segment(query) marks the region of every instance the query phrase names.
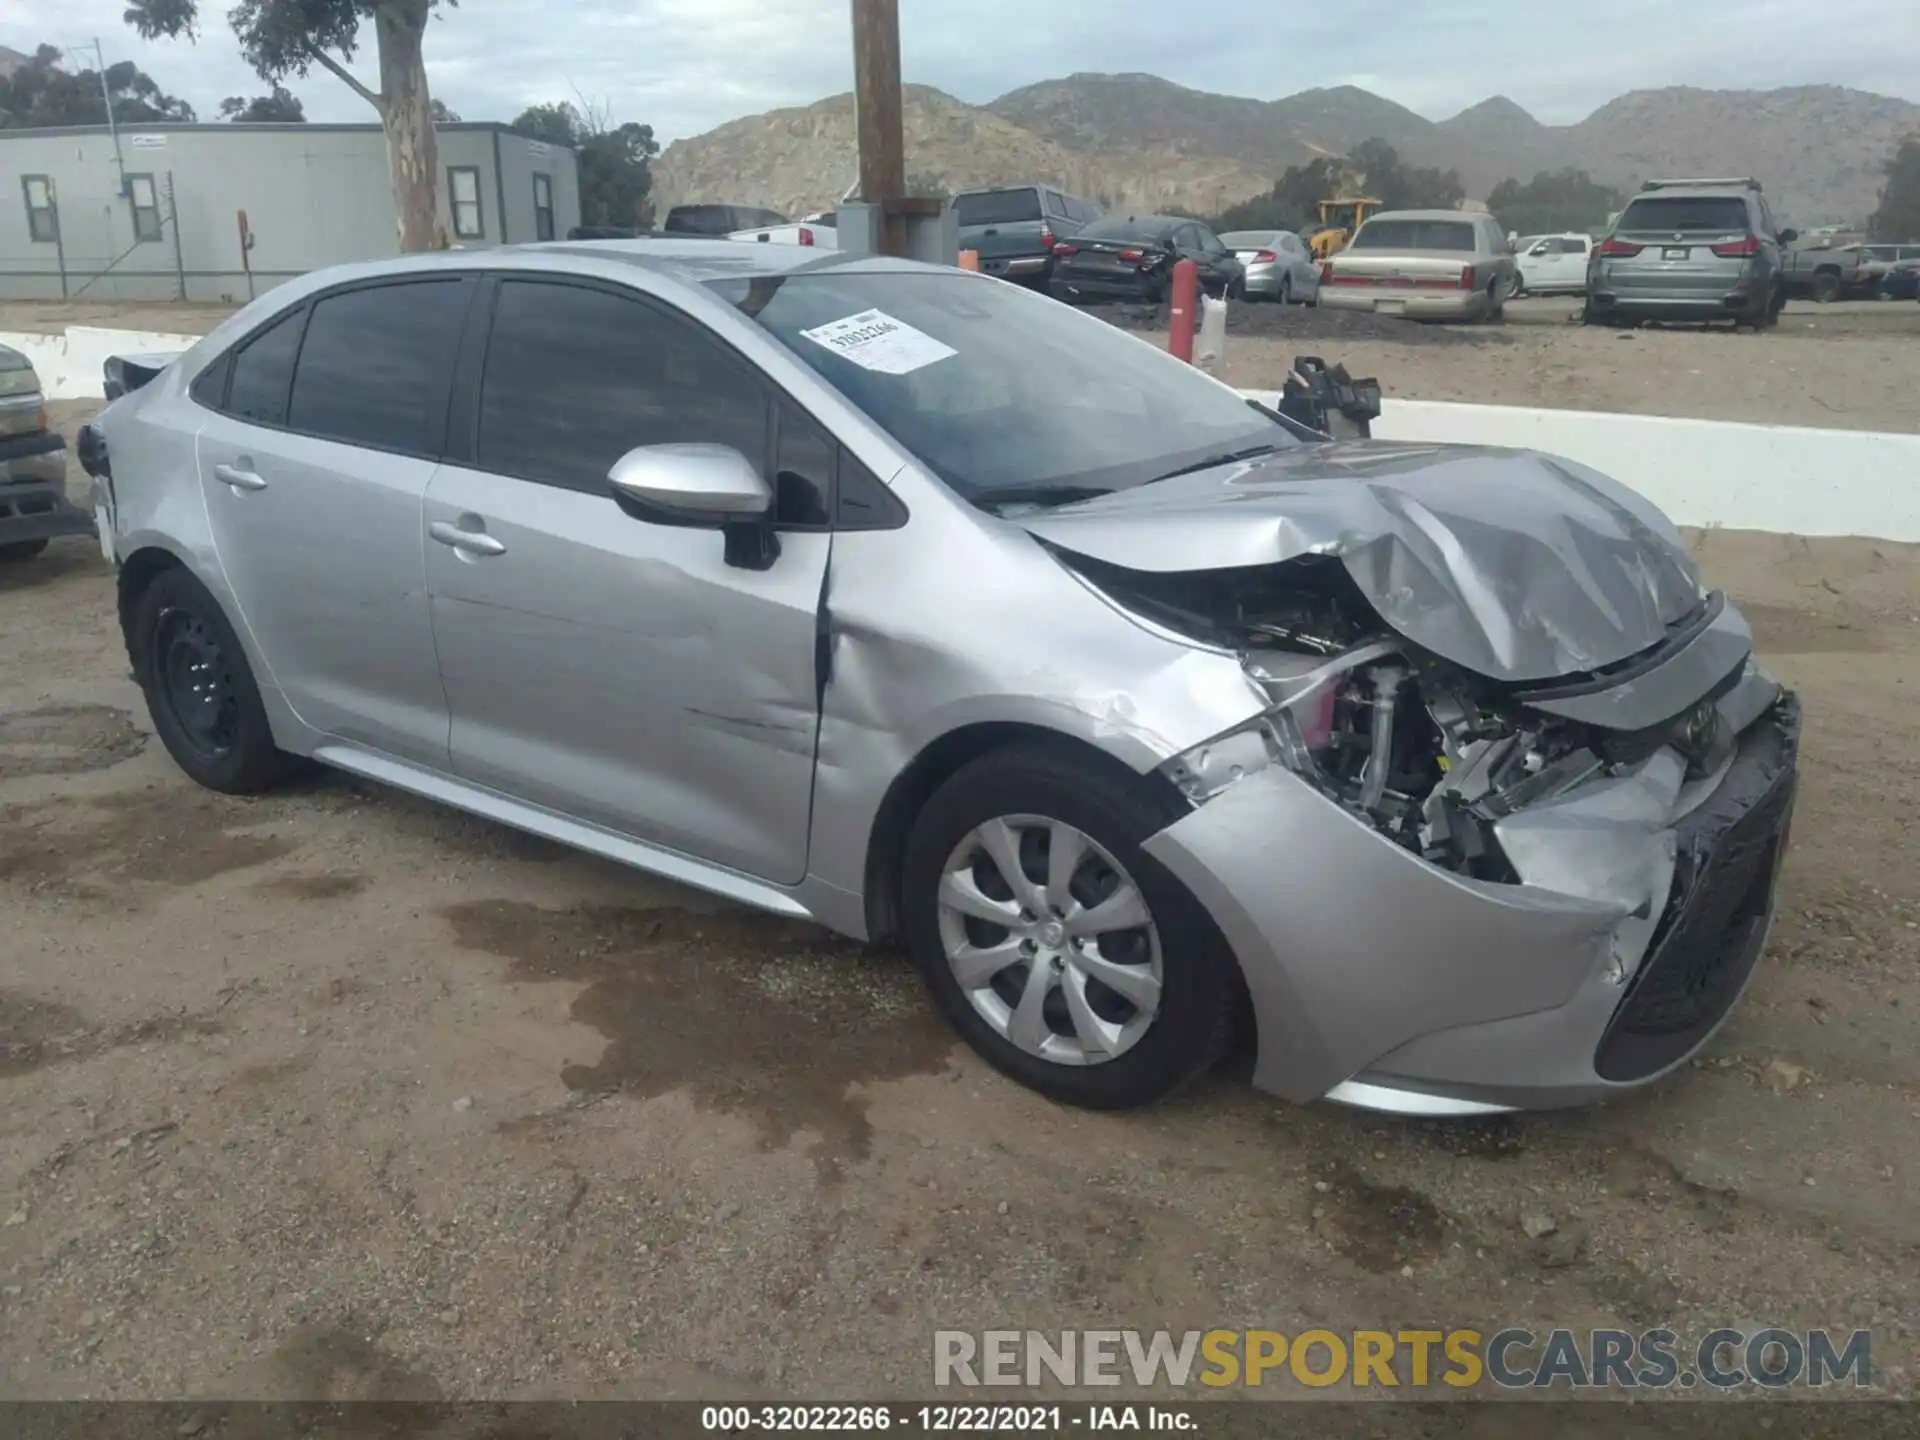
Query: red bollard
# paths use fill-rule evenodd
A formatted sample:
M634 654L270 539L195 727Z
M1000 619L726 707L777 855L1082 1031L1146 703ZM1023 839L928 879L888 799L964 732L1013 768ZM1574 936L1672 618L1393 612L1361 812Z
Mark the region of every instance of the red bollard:
M1173 356L1189 364L1193 363L1198 313L1198 264L1190 259L1182 259L1173 266L1171 284L1171 304L1169 316L1169 348Z

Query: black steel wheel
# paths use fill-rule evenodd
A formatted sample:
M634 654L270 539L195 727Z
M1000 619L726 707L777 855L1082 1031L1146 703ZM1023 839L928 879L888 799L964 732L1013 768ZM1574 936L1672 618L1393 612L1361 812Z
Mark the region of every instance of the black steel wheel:
M168 568L155 575L127 608L127 643L136 678L144 691L154 727L173 759L187 775L203 786L228 793L254 793L267 789L287 772L294 760L276 748L262 700L238 637L212 594L184 568Z

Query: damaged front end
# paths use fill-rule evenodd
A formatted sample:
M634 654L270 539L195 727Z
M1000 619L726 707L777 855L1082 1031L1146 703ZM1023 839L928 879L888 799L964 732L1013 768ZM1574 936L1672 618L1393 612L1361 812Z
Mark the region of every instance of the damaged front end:
M1339 558L1308 553L1277 564L1184 572L1142 571L1055 551L1088 584L1140 621L1236 656L1267 704L1252 718L1171 758L1161 769L1196 809L1148 846L1207 899L1238 950L1269 954L1285 983L1267 987L1267 1011L1290 1008L1285 1057L1269 1056L1266 1012L1257 1079L1295 1098L1328 1093L1390 1108L1421 1108L1391 1097L1471 1096L1473 1105L1568 1103L1655 1075L1694 1050L1733 1003L1758 953L1792 792L1798 708L1752 660L1746 623L1716 594L1673 624L1657 644L1595 673L1524 682L1478 674L1390 629ZM1373 837L1367 844L1337 825L1328 805ZM1345 917L1331 923L1307 911L1317 906Z

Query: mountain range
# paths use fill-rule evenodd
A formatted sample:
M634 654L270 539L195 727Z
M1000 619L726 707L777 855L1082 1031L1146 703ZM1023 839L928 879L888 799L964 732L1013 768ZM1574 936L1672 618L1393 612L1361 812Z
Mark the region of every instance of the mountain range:
M1503 179L1571 166L1621 188L1662 175L1751 175L1760 179L1780 214L1801 226L1863 220L1876 204L1885 164L1903 136L1920 132L1920 104L1837 86L1808 86L1762 91L1670 87L1622 94L1574 125L1544 125L1512 100L1498 95L1438 123L1357 86L1312 89L1271 101L1197 91L1148 74L1079 74L1022 87L978 107L926 86L905 87L904 116L910 175L951 188L1046 180L1114 207L1143 210L1170 205L1208 214L1267 189L1286 168L1378 136L1414 164L1456 168L1472 198L1482 198ZM809 105L745 117L670 145L654 165L656 195L663 206L696 199L760 204L794 215L834 205L855 177L853 96L843 93Z

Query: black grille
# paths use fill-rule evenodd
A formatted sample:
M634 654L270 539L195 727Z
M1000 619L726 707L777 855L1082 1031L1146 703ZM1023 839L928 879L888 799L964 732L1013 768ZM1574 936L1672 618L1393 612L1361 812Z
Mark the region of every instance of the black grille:
M1643 966L1603 1038L1595 1058L1596 1072L1612 1082L1630 1081L1658 1071L1689 1053L1724 1015L1742 989L1762 949L1775 877L1788 835L1797 779L1795 759L1799 727L1798 702L1789 694L1743 738L1740 753L1714 795L1678 826L1676 870L1672 895Z

